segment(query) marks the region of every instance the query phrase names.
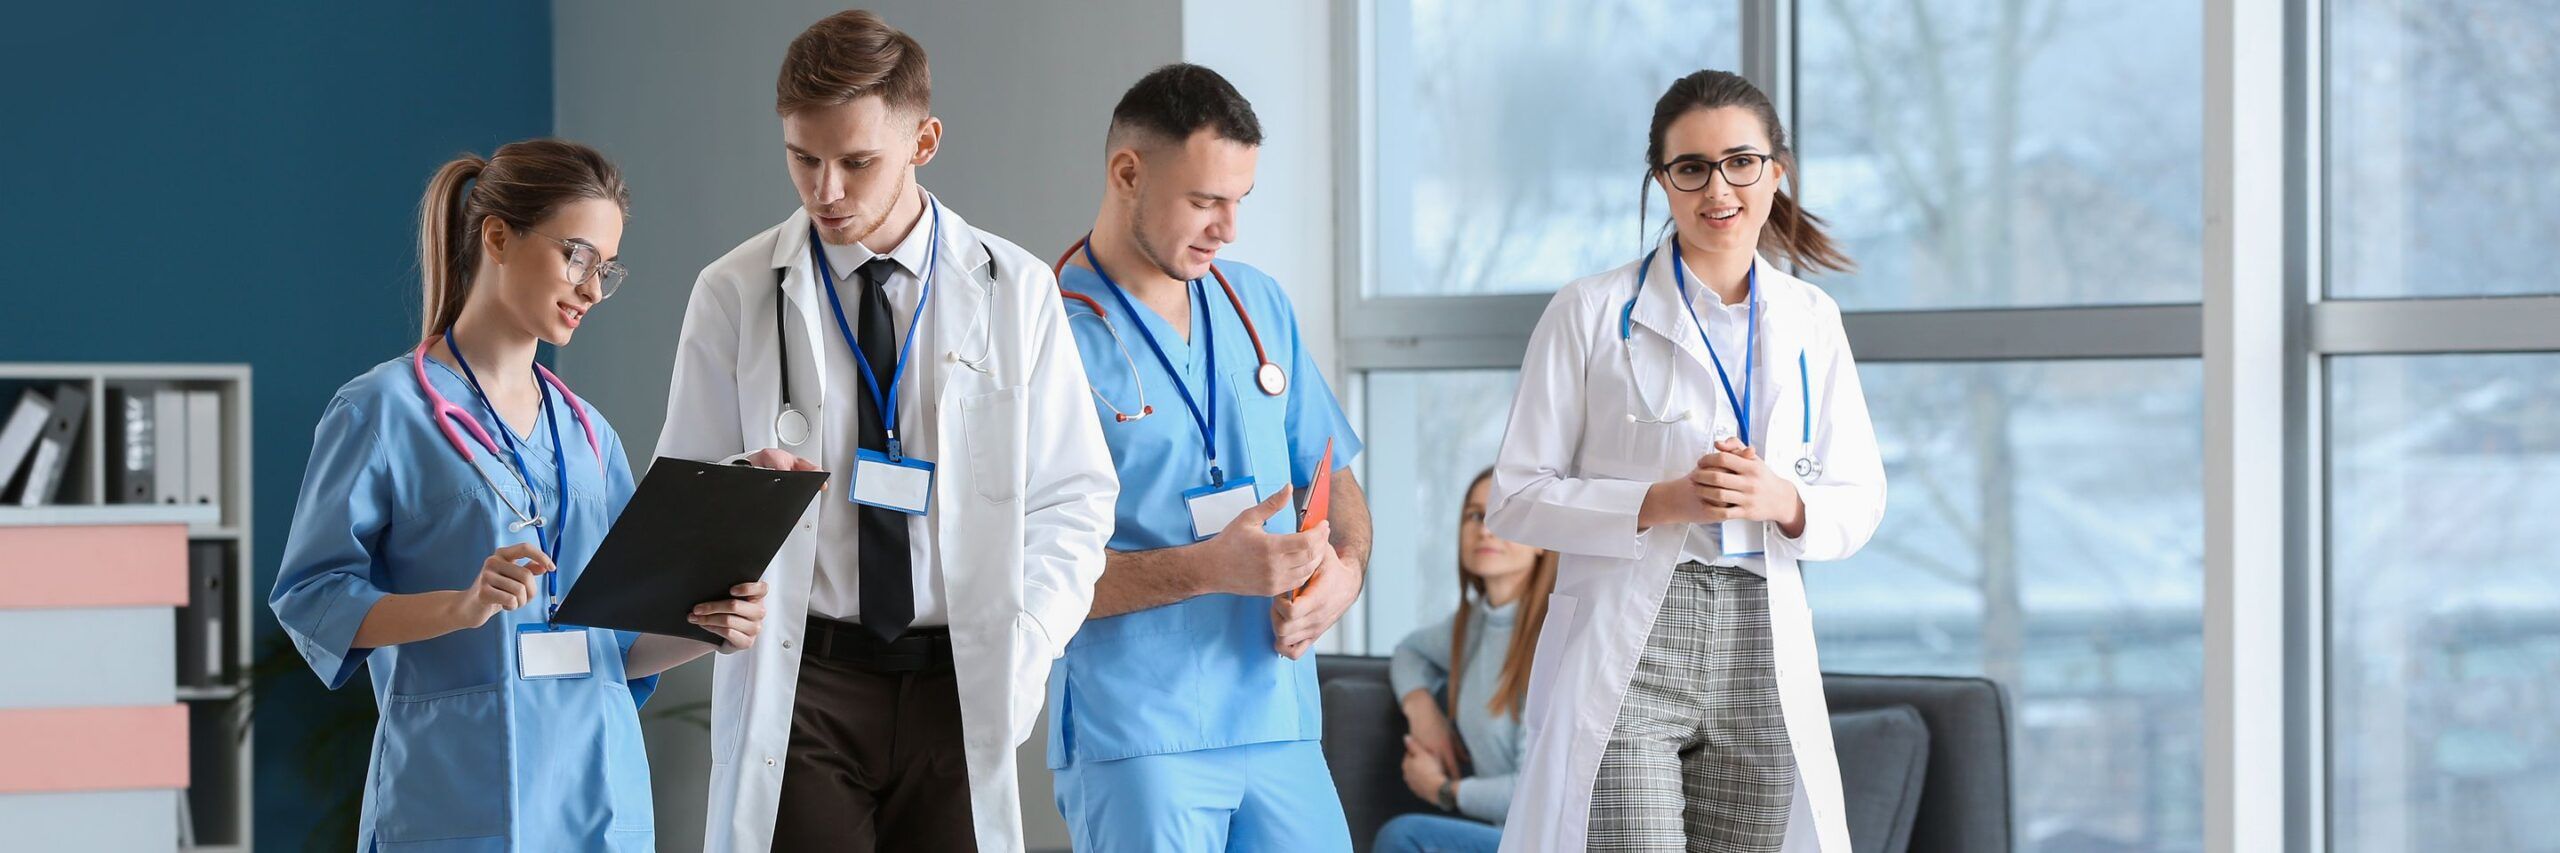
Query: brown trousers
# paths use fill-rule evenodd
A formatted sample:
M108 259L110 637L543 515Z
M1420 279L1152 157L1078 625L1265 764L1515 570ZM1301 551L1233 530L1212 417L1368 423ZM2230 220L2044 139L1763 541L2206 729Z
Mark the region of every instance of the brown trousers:
M972 851L976 849L955 675L950 670L875 674L837 661L808 656L801 661L793 720L772 850L866 853L873 851Z

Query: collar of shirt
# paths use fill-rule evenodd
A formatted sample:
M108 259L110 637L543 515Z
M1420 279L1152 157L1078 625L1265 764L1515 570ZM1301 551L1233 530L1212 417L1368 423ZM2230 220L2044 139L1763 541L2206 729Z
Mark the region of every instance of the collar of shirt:
M930 196L915 225L898 245L885 255L897 263L907 279L921 280L931 244L932 218ZM862 244L839 245L821 243L821 248L840 281L852 281L864 263L882 255Z

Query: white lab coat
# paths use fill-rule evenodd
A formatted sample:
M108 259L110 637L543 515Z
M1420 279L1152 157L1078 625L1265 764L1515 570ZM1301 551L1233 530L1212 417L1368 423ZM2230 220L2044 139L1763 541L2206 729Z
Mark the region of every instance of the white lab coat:
M1114 520L1117 477L1093 412L1089 387L1048 266L1016 245L974 229L946 207L927 328L916 334L919 390L936 400L936 475L928 520L948 602L975 830L981 851L1020 851L1023 846L1014 752L1036 726L1051 665L1088 614ZM714 462L780 444L774 432L780 400L774 313L777 299L787 300L793 400L808 412L812 436L795 452L805 457L824 445L826 361L815 347L835 333L808 252L809 216L799 212L741 245L702 271L687 306L658 454ZM785 763L817 542L815 503L763 575L771 588L761 637L751 651L719 657L715 669L706 850L763 851L770 846ZM820 500L842 500L850 480L838 475Z
M1712 445L1713 413L1723 397L1702 340L1672 281L1670 251L1660 251L1632 313L1633 377L1620 340L1621 308L1635 291L1640 261L1570 283L1555 296L1532 334L1492 483L1488 528L1503 538L1562 554L1525 705L1523 763L1503 840L1505 851L1583 851L1593 786L1605 748L1690 525L1665 525L1639 533L1637 515L1649 484L1684 474ZM1875 530L1885 506L1885 485L1876 442L1836 303L1818 289L1757 258L1757 281L1763 302L1754 397L1773 401L1751 432L1763 459L1795 484L1807 508L1803 536L1786 540L1772 523L1764 529L1768 594L1780 697L1800 779L1784 850L1847 853L1850 849L1812 625L1798 563L1842 559L1857 551ZM1632 422L1649 399L1665 417L1688 407L1694 414L1676 425ZM1811 479L1797 476L1794 462L1809 455L1823 466Z

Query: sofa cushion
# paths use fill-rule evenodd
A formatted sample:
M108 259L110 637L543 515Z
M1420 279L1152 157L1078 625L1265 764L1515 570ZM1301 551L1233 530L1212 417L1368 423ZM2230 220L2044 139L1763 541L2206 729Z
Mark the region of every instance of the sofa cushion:
M1856 853L1906 853L1924 788L1931 736L1919 712L1908 704L1833 714L1830 719L1852 845Z
M1406 724L1386 677L1384 659L1322 658L1319 662L1320 695L1324 714L1322 747L1358 851L1368 851L1378 829L1394 816L1413 812L1437 812L1436 808L1414 796L1403 781L1401 761Z

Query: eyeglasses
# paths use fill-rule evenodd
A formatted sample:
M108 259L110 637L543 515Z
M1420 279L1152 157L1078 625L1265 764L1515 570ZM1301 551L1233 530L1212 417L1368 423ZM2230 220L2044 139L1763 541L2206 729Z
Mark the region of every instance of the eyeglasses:
M1685 155L1654 169L1655 173L1667 176L1671 185L1681 192L1696 192L1706 188L1714 175L1720 172L1729 186L1738 188L1754 184L1764 176L1771 156L1757 153L1737 153L1715 161L1699 155Z
M584 286L592 280L598 284L598 301L612 297L627 276L627 268L617 261L602 260L599 248L581 241L566 240L527 228L522 230L555 242L564 248L566 260L565 279L574 286Z

